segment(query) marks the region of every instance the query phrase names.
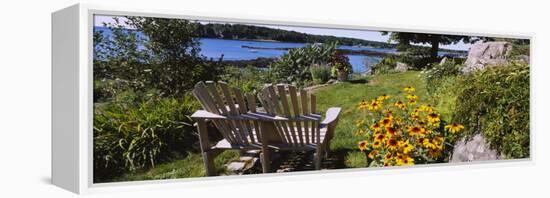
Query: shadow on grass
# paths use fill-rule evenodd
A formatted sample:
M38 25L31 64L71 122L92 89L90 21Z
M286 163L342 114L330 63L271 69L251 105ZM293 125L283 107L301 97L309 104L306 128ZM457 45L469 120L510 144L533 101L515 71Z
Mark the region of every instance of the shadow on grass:
M364 78L360 79L356 79L350 80L348 82L352 84L364 84L368 83L368 80Z
M295 151L282 151L280 152L274 152L272 156L271 172L275 173L280 172L311 171L315 170L313 162L313 152ZM321 169L341 169L348 168L345 163L346 155L352 150L346 149L331 150L327 157L322 160ZM254 167L246 171L244 174L262 174L261 164L257 163Z

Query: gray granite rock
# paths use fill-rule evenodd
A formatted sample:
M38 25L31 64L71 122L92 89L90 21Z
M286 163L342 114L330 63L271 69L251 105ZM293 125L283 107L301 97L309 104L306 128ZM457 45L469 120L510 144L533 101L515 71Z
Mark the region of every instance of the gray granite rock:
M491 65L502 65L508 62L508 56L512 49L512 45L507 42L478 42L471 47L468 53L468 57L464 64L464 66L461 71L466 74L477 70L481 70Z
M405 63L399 62L397 62L396 65L395 70L400 72L404 72L408 71L409 67L409 65Z
M490 149L489 145L486 143L486 139L480 134L476 134L471 140L466 140L464 139L457 142L454 148L452 156L450 162L464 162L479 161L496 160L501 159L500 155L494 150Z

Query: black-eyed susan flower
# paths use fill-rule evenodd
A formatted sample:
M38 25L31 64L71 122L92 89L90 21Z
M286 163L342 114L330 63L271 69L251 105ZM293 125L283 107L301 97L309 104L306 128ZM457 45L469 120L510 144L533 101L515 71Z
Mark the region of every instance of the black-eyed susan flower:
M392 126L393 122L392 118L388 117L385 118L381 120L380 119L380 124L385 127L389 127Z
M414 94L409 94L405 97L408 99L418 99L418 96Z
M460 131L464 129L464 126L460 124L454 123L448 125L447 126L446 124L445 129L454 134L455 133Z
M366 140L362 141L361 140L358 144L359 150L362 151L366 150L368 146L368 141Z
M375 141L372 143L372 147L376 149L380 147L382 144L380 141Z
M429 122L433 124L434 123L439 123L440 121L440 115L434 112L430 113L427 116L428 123Z
M387 140L386 146L389 150L393 150L392 151L397 149L398 145L398 141L395 139L393 138L391 138Z
M408 130L409 134L409 135L414 136L424 136L426 131L425 128L424 128L420 126L409 126L407 130Z
M368 155L368 156L370 159L374 159L378 153L378 150L372 150Z
M400 148L404 154L407 154L413 151L414 150L414 146L408 141L410 140L407 140L403 142L400 146Z
M427 112L431 112L435 110L433 108L432 106L428 104L429 105L421 105L419 108L423 111Z
M390 98L390 96L386 94L384 94L378 97L377 98L378 101L381 101L386 100Z
M386 138L387 137L383 134L379 134L375 136L375 141L380 141L381 142L385 140Z
M369 105L368 104L368 109L372 111L376 111L380 109L381 105L381 101L374 100L373 99Z
M415 88L411 86L406 86L404 89L405 92L411 93L415 91Z
M400 109L403 110L406 108L406 104L405 103L401 101L398 101L394 103L395 106Z
M391 160L393 156L392 153L389 152L384 155L384 160L386 161L390 161Z
M388 135L388 136L392 137L396 135L397 131L394 127L386 127L385 129Z
M375 131L380 131L382 127L383 126L378 123L376 123L372 125L371 124L370 128Z
M397 159L397 165L400 166L405 166L414 165L414 159L407 155L404 155L398 158Z
M422 143L423 147L430 149L436 149L436 146L431 139L427 138L425 138Z
M363 110L368 108L369 104L369 103L364 100L362 100L358 105L358 110Z
M437 149L428 149L428 155L429 153L430 157L434 158L437 158L441 156L442 151Z
M410 105L415 105L417 103L417 99L408 99L409 106Z

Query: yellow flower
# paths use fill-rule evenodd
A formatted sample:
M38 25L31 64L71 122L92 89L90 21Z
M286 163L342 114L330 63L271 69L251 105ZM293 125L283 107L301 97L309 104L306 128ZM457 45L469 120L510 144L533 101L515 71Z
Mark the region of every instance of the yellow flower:
M396 101L394 105L400 109L402 110L406 108L405 102L404 104L402 101Z
M362 129L358 129L358 130L354 132L355 137L356 136L360 136L365 134L366 132Z
M464 126L460 124L454 123L448 125L447 126L446 124L445 129L454 134L455 133L460 131L464 129Z
M385 161L387 161L391 160L393 156L392 157L392 153L388 153L390 152L386 153L385 157L384 158Z
M404 92L405 91L409 93L416 91L415 90L415 88L411 86L408 86L404 88Z
M387 133L389 137L392 137L396 135L397 131L395 128L391 127L387 127L385 128Z
M398 142L399 147L401 151L405 154L406 154L410 153L413 149L414 151L414 147L410 142L409 144L409 140L405 140L407 141L402 141Z
M369 104L364 100L363 100L359 103L358 108L358 110L363 110L368 108Z
M359 127L363 125L365 121L362 119L360 119L356 121L356 127Z
M367 140L363 140L365 141L362 141L358 143L358 148L359 146L360 151L362 151L366 150L368 145L368 141Z
M368 155L368 156L370 159L374 159L374 156L375 158L378 153L378 150L372 150Z
M386 100L390 98L390 96L386 94L384 94L380 96L376 99L379 101L381 101Z
M380 131L382 126L378 123L376 123L372 125L371 124L370 128L375 131Z
M431 105L427 104L429 105L421 105L419 108L423 111L428 112L432 112L434 110Z
M439 123L440 121L440 115L434 112L430 113L427 116L428 123L429 122L433 124L434 123Z
M393 123L392 118L387 117L383 119L380 121L380 124L385 127L389 127L392 126Z
M420 136L424 136L426 131L423 127L419 126L409 126L408 129L409 135L413 136L417 135Z
M375 141L380 141L381 142L385 140L386 138L387 137L383 134L379 134L375 136Z
M414 94L409 94L405 97L408 99L418 99L418 96Z
M368 104L368 109L372 111L376 111L380 108L381 104L381 101L374 100L373 99L369 105Z
M409 104L411 105L415 105L417 103L417 99L408 99Z
M424 139L423 140L422 144L425 148L432 149L436 149L436 145L433 144L432 140L428 139L430 138L426 138Z
M377 148L378 148L383 144L379 141L375 141L374 143L373 141L372 147L376 149Z
M407 166L410 165L414 165L414 159L410 157L407 155L401 155L403 156L399 156L396 161L397 161L397 165L399 166L403 166L403 165Z
M386 144L386 147L390 150L396 150L398 146L398 141L396 139L392 138L388 140Z

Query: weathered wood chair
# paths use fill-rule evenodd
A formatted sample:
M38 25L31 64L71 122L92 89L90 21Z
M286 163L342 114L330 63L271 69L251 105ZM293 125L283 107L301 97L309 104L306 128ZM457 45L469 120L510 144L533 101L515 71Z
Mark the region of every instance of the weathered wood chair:
M299 96L296 86L279 84L265 87L259 94L259 98L268 115L272 117L270 121L274 126L274 130L272 130L264 124L262 125L261 136L267 136L268 133L275 133L280 138L262 139L262 164L264 173L270 171L270 156L271 150L298 150L315 151L314 156L314 163L315 169L320 170L321 160L325 155L329 148L329 143L333 136L334 130L337 124L341 108L333 107L328 109L326 113L325 119L321 122L321 115L317 113L316 104L316 96L308 93L303 90L299 90Z
M256 111L256 97L249 94L245 95L238 89L234 88L230 88L227 84L222 82L216 83L209 81L207 82L200 82L195 85L193 92L194 96L199 100L202 106L203 110L198 110L191 116L197 123L200 145L207 176L215 175L216 171L213 162L214 159L221 151L229 149L237 149L242 151L251 150L261 150L261 145L259 139L259 127L260 127L258 115L254 115ZM207 121L211 121L224 138L212 147L208 140Z

